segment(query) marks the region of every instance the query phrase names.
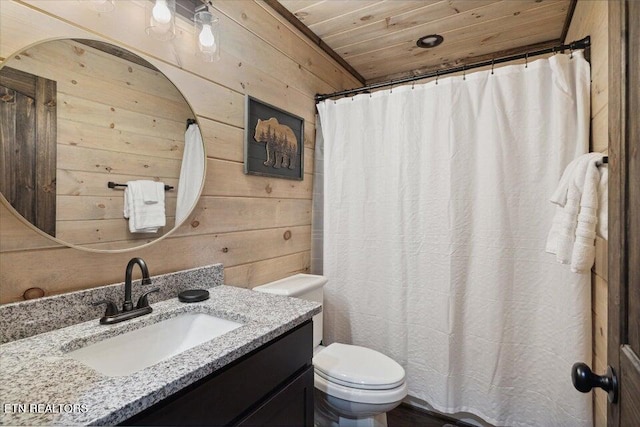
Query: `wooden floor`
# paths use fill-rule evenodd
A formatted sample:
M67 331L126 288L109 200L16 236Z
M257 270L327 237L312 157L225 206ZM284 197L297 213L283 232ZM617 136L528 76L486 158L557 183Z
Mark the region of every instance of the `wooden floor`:
M420 409L404 404L402 404L387 414L388 427L467 427L469 424L445 417L436 415Z

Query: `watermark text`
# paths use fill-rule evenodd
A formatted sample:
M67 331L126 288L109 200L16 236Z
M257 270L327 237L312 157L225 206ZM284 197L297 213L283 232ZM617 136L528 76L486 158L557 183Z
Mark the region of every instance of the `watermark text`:
M54 403L5 403L1 405L4 413L84 413L88 411L88 406L84 404Z

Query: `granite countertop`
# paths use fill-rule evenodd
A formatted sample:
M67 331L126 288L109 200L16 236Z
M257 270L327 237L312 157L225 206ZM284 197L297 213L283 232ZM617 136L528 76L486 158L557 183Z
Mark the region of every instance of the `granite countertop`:
M154 310L151 314L113 325L100 325L96 319L0 345L0 425L113 425L125 420L308 320L322 310L319 303L257 292L229 286L210 287L210 299L198 303L184 304L175 298L151 304ZM145 369L124 377L107 377L78 361L69 358L66 354L83 346L178 315L184 313L204 313L242 323L241 327Z

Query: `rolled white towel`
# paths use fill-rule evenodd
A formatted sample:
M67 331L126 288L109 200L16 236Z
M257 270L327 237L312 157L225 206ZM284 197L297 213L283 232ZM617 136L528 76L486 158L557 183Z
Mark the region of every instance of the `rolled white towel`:
M595 247L591 241L591 239L580 238L576 238L572 255L571 266L571 271L575 273L585 274L590 272L590 271L595 259Z
M570 264L575 238L575 231L577 224L577 217L579 209L579 201L573 197L572 193L572 197L568 198L562 212L560 220L558 232L557 243L556 260L562 264Z
M557 206L552 222L552 225L548 234L546 243L545 252L552 254L557 254L558 241L563 215L563 207Z
M570 184L574 178L574 173L576 165L584 158L578 157L569 163L566 167L562 175L558 185L556 189L550 199L551 202L561 207L564 207L566 203L568 190Z
M590 159L585 170L584 184L580 204L580 212L577 219L576 236L571 258L571 271L578 273L587 273L591 268L595 260L595 243L598 206L598 188L600 180L600 172L596 162L600 159L597 157Z
M547 238L546 251L550 253L555 253L557 261L564 264L569 264L571 260L575 238L575 233L577 221L587 165L591 159L602 156L595 153L588 153L578 157L567 165L559 184L550 200L554 204L563 207L557 210Z

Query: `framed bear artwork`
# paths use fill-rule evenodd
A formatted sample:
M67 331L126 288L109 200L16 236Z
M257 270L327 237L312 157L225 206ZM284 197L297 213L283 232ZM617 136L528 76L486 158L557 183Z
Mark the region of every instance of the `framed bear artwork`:
M246 100L245 129L245 143L244 170L245 174L275 177L296 180L304 180L304 119L267 104L247 95Z

